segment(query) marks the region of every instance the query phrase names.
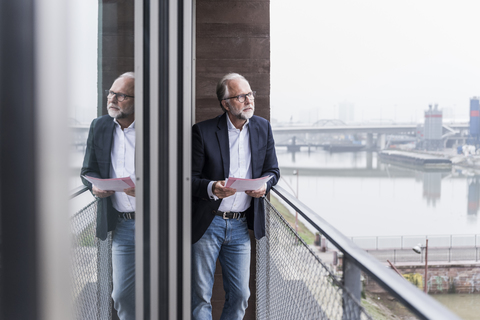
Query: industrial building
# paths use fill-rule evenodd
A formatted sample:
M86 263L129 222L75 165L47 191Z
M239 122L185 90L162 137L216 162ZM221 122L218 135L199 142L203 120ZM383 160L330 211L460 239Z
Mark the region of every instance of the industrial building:
M443 132L442 122L443 118L442 111L438 109L438 104L433 105L435 106L429 105L429 109L425 111L425 118L423 134L423 148L427 150L439 150L443 149L442 130Z
M472 97L470 100L470 119L469 134L469 138L467 139L467 143L471 145L473 145L477 147L477 149L480 144L480 98L478 97Z

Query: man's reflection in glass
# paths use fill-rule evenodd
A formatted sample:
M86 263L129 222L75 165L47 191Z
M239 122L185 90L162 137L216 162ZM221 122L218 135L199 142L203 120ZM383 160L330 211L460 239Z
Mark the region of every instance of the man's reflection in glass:
M104 179L130 177L133 182L135 181L135 137L134 72L126 72L116 79L109 90L106 90L108 114L93 120L91 125L87 142L87 147L81 174L87 176ZM135 319L135 222L135 187L124 189L123 192L104 190L98 188L82 178L83 182L99 200L98 207L96 236L105 241L108 231L113 231L112 254L113 280L113 294L114 306L121 320L127 320Z

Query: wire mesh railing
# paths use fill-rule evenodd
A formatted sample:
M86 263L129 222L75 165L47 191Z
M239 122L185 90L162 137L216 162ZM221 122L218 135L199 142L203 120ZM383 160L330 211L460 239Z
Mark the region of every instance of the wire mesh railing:
M361 300L363 285L361 280L363 272L365 278L375 282L389 298L387 300L394 299L405 312L411 314L411 318L443 320L453 320L459 318L435 300L413 286L402 277L387 268L341 233L326 221L281 187L275 186L272 191L303 218L342 253L342 277L338 280L327 266L316 256L269 202L265 199L266 211L266 237L257 242L257 319L371 319L373 314L367 314L361 304Z
M104 242L95 237L97 202L99 201L95 200L79 211L71 218L71 225L73 237L72 250L72 270L73 302L75 315L75 319L82 320L108 320L112 319L112 303L111 294L112 288L111 265L111 235Z
M276 209L271 205L269 201L265 199L266 213L266 236L257 242L257 319L372 319L357 300L347 291L340 280L336 277L331 269L321 261Z

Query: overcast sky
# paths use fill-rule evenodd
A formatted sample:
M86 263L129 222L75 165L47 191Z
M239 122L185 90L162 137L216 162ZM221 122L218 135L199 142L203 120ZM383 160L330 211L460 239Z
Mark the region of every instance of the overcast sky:
M373 0L338 0L334 1L318 0L271 0L271 98L272 118L282 121L300 119L300 113L309 113L312 120L338 117L338 103L348 102L354 105L355 121L374 119L390 119L400 121L423 121L423 113L431 103L437 103L440 108L457 119L468 119L469 99L474 96L480 96L480 1L407 0L397 1Z

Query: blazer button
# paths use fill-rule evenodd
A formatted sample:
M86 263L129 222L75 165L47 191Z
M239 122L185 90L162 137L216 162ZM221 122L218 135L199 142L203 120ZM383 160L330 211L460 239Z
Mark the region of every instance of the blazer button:
M212 210L212 214L213 212L215 215L216 211L217 210Z

